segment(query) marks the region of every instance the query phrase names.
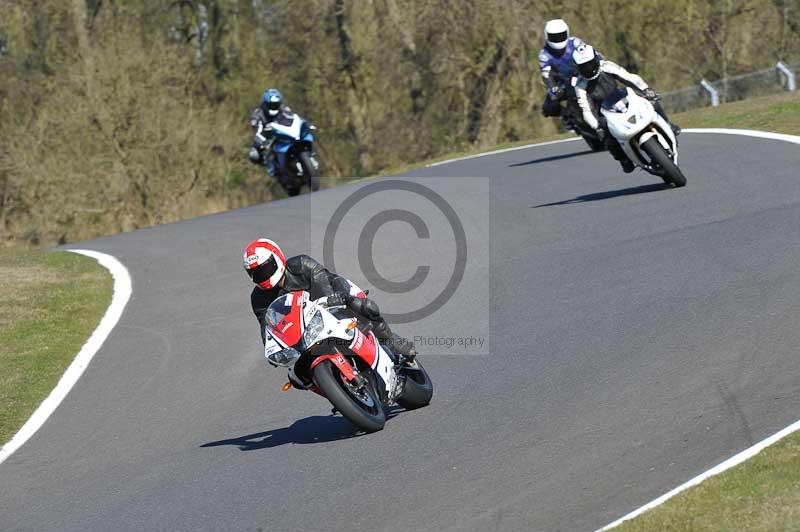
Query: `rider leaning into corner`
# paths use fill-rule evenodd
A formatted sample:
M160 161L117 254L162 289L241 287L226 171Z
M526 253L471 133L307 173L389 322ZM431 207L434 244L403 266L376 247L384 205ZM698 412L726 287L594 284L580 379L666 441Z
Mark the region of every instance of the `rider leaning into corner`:
M554 19L546 22L545 27L545 45L540 51L538 56L540 72L547 91L542 107L542 112L545 117L559 117L562 112L561 102L567 98L567 94L571 89L571 80L575 73L575 65L572 59L572 53L584 42L580 38L569 36L569 27L563 19Z
M260 238L248 244L244 251L244 269L255 285L251 295L251 306L261 328L262 343L266 343L265 332L265 318L268 306L277 298L292 291L301 290L309 292L312 300L327 296L328 306L345 304L358 316L368 323L378 339L395 353L403 356L407 362L413 361L417 354L412 342L393 333L383 317L377 304L355 288L347 279L329 271L308 255L299 255L286 259L284 253L276 243L266 238ZM307 367L298 367L302 362L298 362L289 374L289 378L295 387L306 389L312 384Z
M655 110L669 122L666 114L658 99L657 93L639 76L631 73L619 65L604 59L589 45L582 44L574 51L572 56L577 69L577 75L573 82L578 103L582 111L584 121L597 131L598 137L604 140L606 148L621 165L624 172L629 173L635 169L635 165L625 153L615 138L609 133L606 121L599 111L600 105L604 99L616 90L618 82L630 87L653 103ZM673 131L676 136L680 133L680 128L670 122Z
M275 160L271 155L271 149L274 138L272 123L280 123L285 118L290 119L292 115L291 109L283 104L283 96L277 89L268 88L263 93L260 105L253 110L250 117L250 124L253 130L253 144L249 153L249 158L252 163L266 166L269 174L274 177L278 171Z

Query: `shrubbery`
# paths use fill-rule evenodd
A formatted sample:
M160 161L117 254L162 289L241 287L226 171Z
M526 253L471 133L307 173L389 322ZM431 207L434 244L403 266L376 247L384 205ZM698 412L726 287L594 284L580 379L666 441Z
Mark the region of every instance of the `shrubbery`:
M265 86L279 86L291 106L318 124L319 148L329 176L365 175L447 152L543 135L554 131L538 112L542 96L536 56L545 19L563 15L579 35L662 90L773 65L780 58L800 58L799 0L655 0L646 3L611 0L555 0L546 4L530 0L414 1L388 0L198 0L121 2L109 0L0 0L0 239L41 243L67 241L150 225L270 199L263 172L245 161L250 139L247 118Z

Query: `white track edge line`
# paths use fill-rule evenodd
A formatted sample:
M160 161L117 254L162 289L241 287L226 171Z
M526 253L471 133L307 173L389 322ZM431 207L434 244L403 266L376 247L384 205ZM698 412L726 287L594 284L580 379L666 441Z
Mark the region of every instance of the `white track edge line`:
M689 128L681 130L685 133L705 133L738 135L777 140L800 144L800 136L767 132L756 130L717 128ZM581 140L581 136L572 138L555 140L496 150L464 156L428 164L423 168L430 168L452 163L488 156L520 150L562 143Z
M665 494L642 506L598 530L598 532L603 532L616 527L662 504L676 495L698 484L711 477L719 474L741 463L754 456L764 449L796 431L800 430L800 419L798 421L756 444L695 477ZM689 133L729 134L776 140L800 144L800 136L767 132L756 130L711 128L691 128L682 131Z
M30 438L34 435L54 412L81 376L95 355L117 324L132 293L132 283L130 275L125 266L114 257L97 251L78 249L70 249L69 251L93 258L101 265L110 271L114 280L112 300L99 324L68 367L55 387L16 434L0 450L0 465Z
M779 140L796 144L800 144L800 136L768 132L757 130L719 128L688 128L683 130L683 132L692 133L700 133L723 134L747 136L775 140Z
M514 147L501 149L475 154L455 158L428 164L424 168L430 168L447 164L488 156L509 152L531 148L581 140L581 137L573 137L575 138L562 139L537 143Z
M698 484L711 477L719 474L741 463L754 456L764 449L794 432L800 430L800 420L732 457L681 485L676 488L602 528L598 532L607 531L628 521L665 502L676 495Z

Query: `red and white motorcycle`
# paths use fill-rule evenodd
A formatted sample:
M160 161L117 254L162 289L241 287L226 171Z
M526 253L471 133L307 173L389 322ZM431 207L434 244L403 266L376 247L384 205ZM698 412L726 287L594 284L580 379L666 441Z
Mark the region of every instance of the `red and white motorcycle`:
M328 399L332 405L355 425L366 432L381 431L386 421L385 408L397 404L409 410L425 406L430 402L433 391L431 380L423 367L416 359L412 362L396 359L368 328L363 332L353 314L345 305L327 307L327 297L311 301L309 292L295 291L278 298L267 308L265 356L272 365L287 367L292 374L299 361L304 373L309 373L314 383L308 389ZM284 392L293 386L290 382L284 385Z

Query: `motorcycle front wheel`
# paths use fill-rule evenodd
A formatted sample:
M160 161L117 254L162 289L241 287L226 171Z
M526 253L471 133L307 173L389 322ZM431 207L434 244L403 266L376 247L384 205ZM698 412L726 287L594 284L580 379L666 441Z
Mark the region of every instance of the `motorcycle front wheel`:
M668 155L656 137L652 137L644 142L641 147L648 155L653 163L660 167L663 173L661 176L665 183L674 185L676 188L685 186L687 182L686 178L678 167Z
M325 360L315 367L313 375L314 382L324 395L339 412L357 427L368 433L379 431L385 426L386 418L382 405L371 383L368 379L362 386L357 386L346 381L330 360Z
M302 166L304 174L307 179L307 185L312 192L320 190L320 179L319 172L315 164L313 163L310 152L306 151L302 151L299 155L299 161Z

